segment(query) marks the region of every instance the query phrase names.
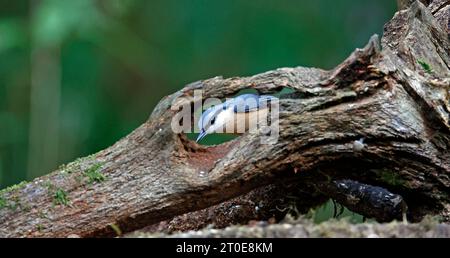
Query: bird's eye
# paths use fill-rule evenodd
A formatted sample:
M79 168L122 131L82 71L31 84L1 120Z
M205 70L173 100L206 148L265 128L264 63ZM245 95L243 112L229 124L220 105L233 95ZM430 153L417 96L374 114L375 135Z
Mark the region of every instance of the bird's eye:
M211 120L211 124L212 126L215 122L215 118L214 116Z

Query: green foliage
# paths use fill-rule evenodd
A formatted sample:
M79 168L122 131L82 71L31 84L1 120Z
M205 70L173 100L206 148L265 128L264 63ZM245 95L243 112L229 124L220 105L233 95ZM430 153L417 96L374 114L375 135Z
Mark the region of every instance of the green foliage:
M5 208L7 208L14 211L18 208L20 207L24 210L28 210L29 208L29 206L22 204L18 196L14 195L9 198L10 199L5 198L1 193L0 195L0 209Z
M68 195L66 191L60 187L56 187L52 182L48 180L49 181L44 182L44 187L46 187L50 196L52 197L53 203L55 205L62 205L66 206L69 205L69 200ZM46 213L40 212L39 216L42 217L46 217Z
M57 188L53 196L53 203L56 205L62 205L66 206L69 205L69 201L67 192L65 191L61 188Z
M20 207L22 207L22 205L21 201L18 196L13 196L11 199L11 201L8 206L11 210L15 210Z
M417 61L425 71L426 72L430 74L434 71L432 69L431 67L426 61L422 60L417 60Z
M4 197L0 195L0 209L5 208L3 207L7 207L7 201Z
M0 190L0 209L3 208L8 208L14 210L19 207L19 206L23 208L27 208L27 206L22 207L22 203L21 203L19 198L17 195L11 194L13 193L21 188L29 182L23 181L15 185L10 186L4 189ZM8 200L5 196L6 194L10 195Z
M103 174L100 171L103 164L102 163L99 163L92 165L89 169L84 172L84 174L87 178L88 179L88 183L91 184L95 182L99 183L104 181L106 178L107 177Z
M5 189L0 190L0 195L12 192L21 188L28 183L27 181L23 181L19 183L5 188Z

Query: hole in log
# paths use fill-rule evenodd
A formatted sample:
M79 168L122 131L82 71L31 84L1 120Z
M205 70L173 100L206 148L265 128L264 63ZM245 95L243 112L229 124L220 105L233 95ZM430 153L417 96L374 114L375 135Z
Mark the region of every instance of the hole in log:
M214 167L215 163L227 155L227 154L234 146L238 141L229 141L218 145L208 146L204 146L197 144L193 141L186 136L188 135L181 134L180 139L182 144L185 149L187 157L187 161L191 166L196 168L200 171L207 172L211 170Z
M216 133L207 136L203 139L202 140L200 144L206 146L213 146L222 144L233 140L239 137L241 135L234 134ZM195 141L200 133L187 133L186 135L189 140Z
M217 133L213 133L206 136L202 139L200 144L195 142L200 134L198 133L186 133L180 135L180 139L188 156L189 163L201 171L206 172L212 169L217 161L224 157L239 140L238 138L244 134ZM285 87L269 95L279 98L295 93L295 90L290 88ZM201 115L202 109L198 109L193 112L191 121L193 121L191 128L199 126L195 124ZM253 94L260 95L256 89L245 89L240 91L232 97L237 97L246 94ZM206 108L208 108L207 104Z

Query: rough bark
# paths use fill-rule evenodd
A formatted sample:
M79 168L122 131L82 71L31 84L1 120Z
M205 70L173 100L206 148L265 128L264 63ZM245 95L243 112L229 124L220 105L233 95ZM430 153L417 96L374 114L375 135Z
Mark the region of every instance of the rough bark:
M449 2L437 0L430 3L428 8L419 2L415 2L408 8L398 12L386 26L380 47L377 36L372 37L366 47L357 50L347 59L333 70L327 71L315 68L283 68L249 77L222 78L217 77L193 83L162 100L145 123L116 144L94 155L80 159L32 182L0 192L0 237L63 237L73 234L80 236L113 236L119 227L125 233L186 213L203 209L249 192L254 189L267 187L286 180L298 183L297 187L308 194L312 200L302 203L305 210L330 197L345 202L341 192L330 191L339 180L352 180L358 183L381 187L388 192L401 196L408 209L403 210L411 221L418 221L426 214L440 215L445 220L450 220L450 45L445 20L449 18L448 10ZM261 144L261 131L248 133L230 142L210 147L202 146L171 130L171 122L177 111L172 106L194 103L193 90L202 88L204 97L227 97L250 87L262 93L274 93L286 87L295 90L281 99L279 120L280 137L274 145ZM383 221L384 213L377 211L365 214ZM351 193L346 193L347 199L355 196ZM364 143L357 142L363 137Z

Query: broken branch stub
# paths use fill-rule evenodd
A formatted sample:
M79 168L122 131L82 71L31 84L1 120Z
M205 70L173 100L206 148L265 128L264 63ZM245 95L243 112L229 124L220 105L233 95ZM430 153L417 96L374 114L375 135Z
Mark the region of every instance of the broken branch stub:
M161 100L147 122L112 146L89 157L83 158L20 187L1 192L0 237L65 237L72 234L83 236L113 236L115 227L125 233L185 213L205 208L246 193L256 188L271 185L276 179L296 177L306 189L335 180L348 179L384 188L401 196L408 206L408 218L419 221L425 214L437 214L449 221L450 154L449 111L450 46L448 36L429 9L416 1L407 9L398 12L386 26L381 50L376 36L372 37L365 48L356 50L348 59L331 71L305 67L283 68L249 77L222 78L217 77L191 84L178 92ZM280 136L274 145L261 144L259 132L250 132L230 142L210 147L202 146L171 130L171 121L177 111L170 107L175 103L192 103L194 89L202 89L205 97L227 97L249 87L263 93L275 92L285 87L292 88L295 92L280 100L279 128ZM354 141L364 138L364 145L355 149Z

